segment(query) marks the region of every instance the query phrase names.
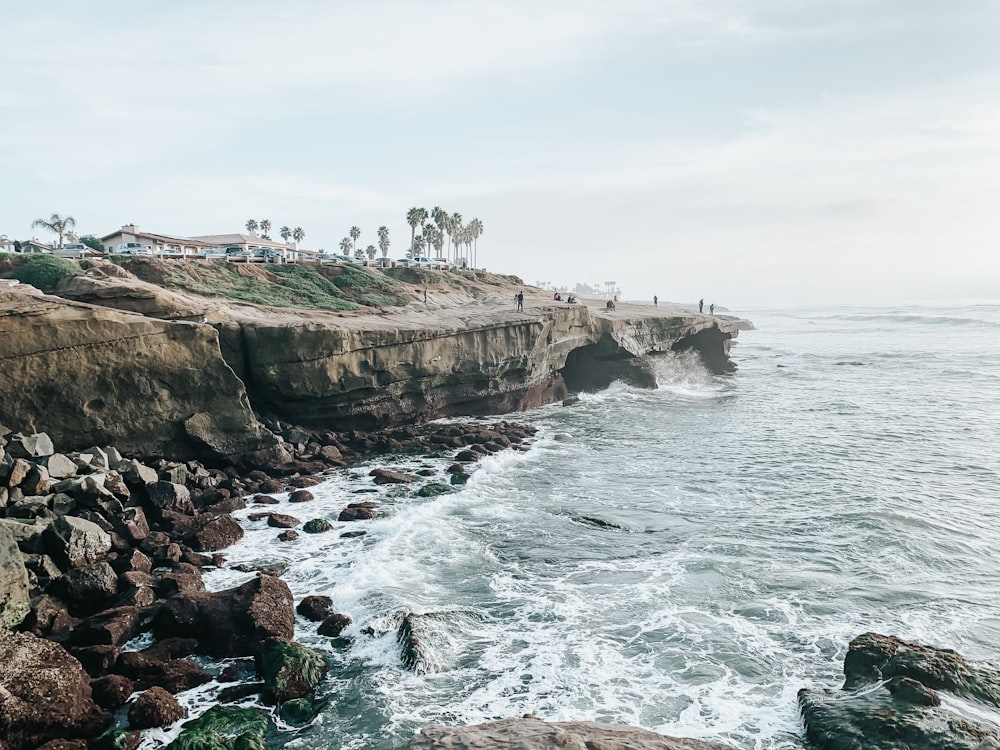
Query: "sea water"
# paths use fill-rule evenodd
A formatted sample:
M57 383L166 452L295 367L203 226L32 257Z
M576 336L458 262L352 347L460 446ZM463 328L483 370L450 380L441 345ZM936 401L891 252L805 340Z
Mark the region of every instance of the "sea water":
M296 601L309 594L327 595L352 622L339 642L316 634L316 625L297 618L296 639L329 654L333 666L319 693L331 701L314 723L303 729L287 727L279 743L296 748L400 748L427 723L462 725L531 713L548 720L590 720L637 725L671 735L717 740L739 748L803 748L795 694L800 688L839 687L847 642L869 629L956 650L973 660L1000 656L1000 549L995 542L1000 510L1000 304L959 304L745 311L758 328L741 334L731 353L740 368L734 376L711 376L693 353L660 359L657 390L639 390L617 384L570 407L554 406L508 417L541 429L527 452L509 450L479 461L467 486L434 498L416 498L411 487L375 486L368 472L375 466L436 472L428 481L447 481L447 458L385 457L339 472L313 490L315 501L265 509L334 521L334 531L279 543L276 530L239 512L246 538L225 552L231 563L282 563ZM396 632L404 614L411 614L421 644L415 671L404 668ZM378 501L381 515L371 522L337 523L338 510L361 499ZM253 576L229 567L205 575L213 590L240 584ZM215 683L186 695L194 713L214 701ZM145 744L152 748L174 733L154 733Z

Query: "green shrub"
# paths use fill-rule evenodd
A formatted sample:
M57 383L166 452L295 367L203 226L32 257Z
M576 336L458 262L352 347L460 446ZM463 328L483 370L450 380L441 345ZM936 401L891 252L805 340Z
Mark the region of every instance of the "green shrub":
M61 279L71 277L83 273L77 263L68 259L45 255L35 255L4 276L15 279L23 283L32 285L39 289L46 291L53 289Z

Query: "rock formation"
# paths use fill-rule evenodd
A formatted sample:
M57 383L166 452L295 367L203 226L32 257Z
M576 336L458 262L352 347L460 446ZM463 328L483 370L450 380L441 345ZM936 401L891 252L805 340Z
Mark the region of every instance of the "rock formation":
M852 641L844 661L845 683L841 691L801 689L798 699L810 746L819 750L985 750L1000 748L1000 734L995 723L1000 707L1000 670L992 666L970 664L955 652L907 642L893 636L865 633Z
M536 718L527 717L520 719L510 719L464 727L429 726L423 729L407 746L408 750L507 750L514 747L520 750L669 750L730 750L728 745L689 739L674 738L636 727L603 724L592 722L546 722Z

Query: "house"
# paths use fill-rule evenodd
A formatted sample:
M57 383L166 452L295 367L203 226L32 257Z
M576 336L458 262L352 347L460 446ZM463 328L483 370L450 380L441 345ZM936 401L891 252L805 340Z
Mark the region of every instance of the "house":
M150 246L156 255L163 257L198 258L203 252L218 248L218 244L198 238L190 238L145 231L141 231L137 225L129 224L116 231L101 237L100 241L107 253L113 253L120 243L132 242Z
M21 243L21 253L52 254L54 249L53 246L42 242L36 238L31 239Z

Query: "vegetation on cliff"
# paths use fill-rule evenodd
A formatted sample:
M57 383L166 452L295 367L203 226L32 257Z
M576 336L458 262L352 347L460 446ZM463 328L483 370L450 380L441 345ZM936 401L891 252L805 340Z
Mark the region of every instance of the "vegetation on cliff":
M82 273L80 266L74 261L58 257L46 255L31 255L27 260L0 274L3 278L11 278L46 291L53 289L61 279ZM13 256L7 255L5 259L13 259Z

